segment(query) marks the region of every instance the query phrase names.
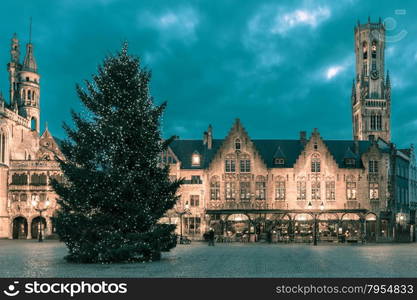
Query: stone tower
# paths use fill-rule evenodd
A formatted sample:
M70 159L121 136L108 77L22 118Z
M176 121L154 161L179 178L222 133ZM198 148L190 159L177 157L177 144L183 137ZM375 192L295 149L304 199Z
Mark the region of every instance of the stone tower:
M26 51L23 63L20 62L20 52L19 41L15 33L11 41L11 47L10 51L11 59L8 65L9 79L10 87L9 85L10 102L13 108L18 111L20 115L30 120L30 127L39 134L40 130L40 75L38 74L37 65L34 55L33 45L30 39L26 46Z
M390 143L391 138L391 130L390 117L391 99L389 74L385 77L384 59L385 41L385 25L380 21L372 24L369 18L368 23L362 24L358 23L354 30L354 43L356 58L356 77L353 83L352 92L352 109L353 135L355 140L367 140L371 137L377 138L379 137Z

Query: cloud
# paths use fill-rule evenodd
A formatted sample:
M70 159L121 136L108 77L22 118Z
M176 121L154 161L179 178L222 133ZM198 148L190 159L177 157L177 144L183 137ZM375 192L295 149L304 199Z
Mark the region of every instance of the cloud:
M139 27L150 27L158 31L164 40L181 39L188 43L196 39L196 29L199 23L199 17L196 11L190 7L181 7L181 8L169 10L162 13L153 13L149 11L139 14L137 19Z
M284 34L295 27L305 25L311 28L315 28L321 23L328 19L331 15L331 10L327 7L317 7L319 8L309 10L307 9L298 9L294 11L288 13L282 14L277 14L274 20L273 26L270 29L271 33L278 34Z
M345 67L340 65L335 65L337 66L332 66L328 68L326 74L326 78L329 80L336 76L342 71L346 68Z
M326 66L328 67L321 68L318 72L318 76L316 77L320 80L324 78L323 77L328 81L330 81L338 77L346 71L350 70L350 68L355 60L355 58L353 54L349 54L342 60L336 63L331 63Z

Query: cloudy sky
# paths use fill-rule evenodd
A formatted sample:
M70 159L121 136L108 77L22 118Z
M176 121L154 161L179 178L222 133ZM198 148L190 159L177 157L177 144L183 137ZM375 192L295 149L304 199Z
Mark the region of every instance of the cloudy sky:
M330 1L257 1L242 0L190 1L58 0L2 1L0 5L0 62L3 66L0 78L0 88L7 96L8 85L6 67L9 57L10 38L15 31L23 43L27 43L29 32L29 17L33 18L33 39L36 57L42 78L41 103L42 113L41 117L42 127L46 120L53 135L65 137L61 121L70 122L70 109L80 110L80 104L75 94L75 84L92 77L103 57L118 50L124 40L130 41L130 52L140 55L144 65L153 71L152 92L157 102L168 101L168 108L163 119L164 136L175 134L183 138L200 138L209 123L213 125L215 138L224 138L235 118L239 117L252 138L298 138L298 131L317 128L326 139L350 139L352 135L350 97L354 68L353 28L358 19L366 23L369 14L374 22L380 17L391 25L386 34L393 40L386 46L386 66L390 71L393 86L392 97L392 119L393 141L402 147L417 142L417 5L414 1L358 1L352 0Z

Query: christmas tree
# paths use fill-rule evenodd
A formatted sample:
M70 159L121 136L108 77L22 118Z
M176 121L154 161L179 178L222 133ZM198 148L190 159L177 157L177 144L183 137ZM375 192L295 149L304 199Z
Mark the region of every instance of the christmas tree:
M86 81L85 88L77 84L77 93L85 108L85 113L71 112L75 127L63 124L68 137L62 144L61 150L66 159L61 160L57 157L66 180L62 183L53 180L52 185L59 197L58 201L60 208L55 219L57 233L69 249L68 261L86 263L105 262L147 261L160 259L161 253L175 247L176 237L173 233L175 225L159 224L158 220L177 202L176 192L181 184L181 180L169 181L169 168L160 164L159 155L165 151L173 138L162 140L160 129L160 119L167 104L155 105L149 91L150 71L141 67L139 58L128 54L126 43L117 54L107 57L90 81Z

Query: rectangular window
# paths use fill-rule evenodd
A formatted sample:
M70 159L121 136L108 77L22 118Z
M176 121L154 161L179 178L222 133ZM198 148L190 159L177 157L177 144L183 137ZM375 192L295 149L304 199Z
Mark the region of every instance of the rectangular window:
M356 200L356 182L348 182L346 183L347 199L350 200Z
M266 182L256 182L256 200L265 200L266 198Z
M375 127L376 121L375 120L375 116L371 116L371 120L370 125L371 129L370 127L371 130L375 130L376 125Z
M200 229L201 221L200 217L185 217L184 220L184 225L185 233L188 234L192 235L194 234L198 234L200 233Z
M326 200L331 201L335 200L335 182L333 181L327 181L326 184Z
M240 200L243 201L249 201L251 196L250 189L250 182L240 182Z
M378 173L378 161L372 160L370 160L369 163L369 173Z
M320 200L321 198L321 185L320 181L314 181L311 183L312 191L312 200Z
M191 178L191 184L202 184L202 181L200 176L198 175L192 175Z
M369 186L369 194L370 200L378 200L379 198L379 183L370 183Z
M231 159L226 159L225 162L225 172L235 172L235 160Z
M190 206L193 207L198 207L199 205L199 195L190 195Z
M210 191L210 199L213 200L220 200L220 182L216 181L215 182L211 182Z
M240 172L250 172L250 160L240 160Z
M320 160L316 159L312 161L311 164L311 172L320 172Z
M276 182L276 188L275 199L278 200L282 201L285 200L285 181L280 181Z
M306 200L306 182L304 181L298 181L297 184L297 200Z
M381 117L380 115L376 117L376 130L382 130L382 115Z
M225 185L225 196L226 200L231 201L235 200L235 182L226 182Z

